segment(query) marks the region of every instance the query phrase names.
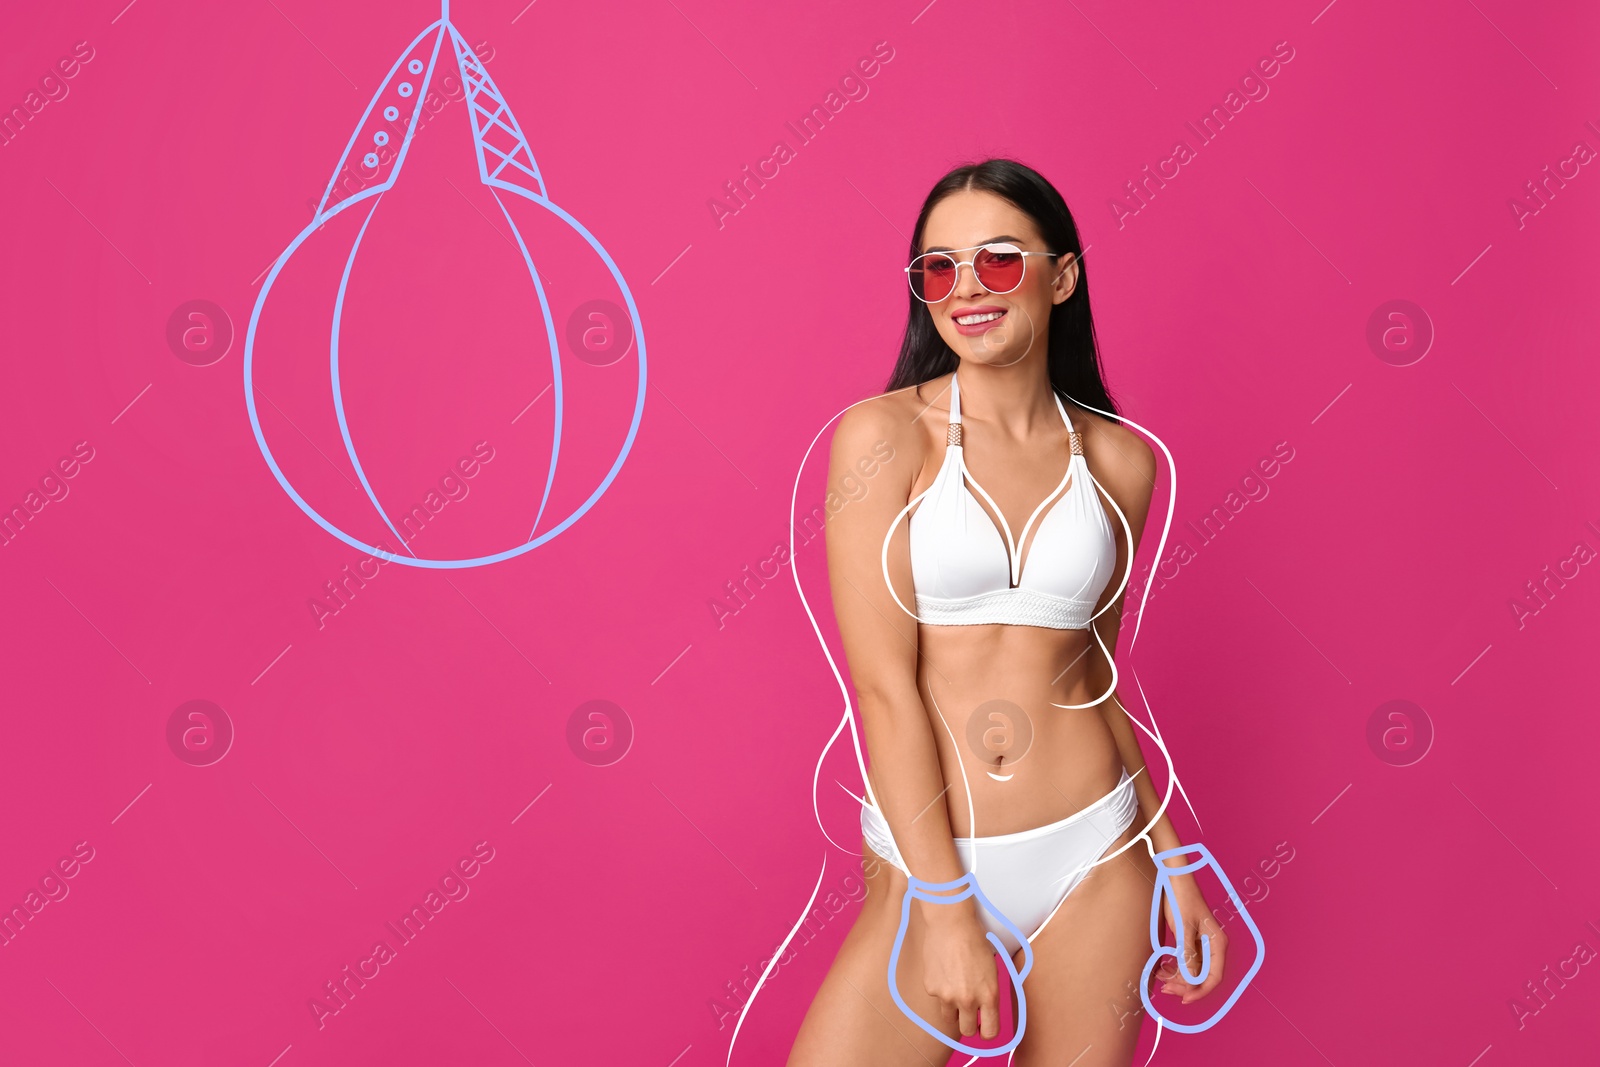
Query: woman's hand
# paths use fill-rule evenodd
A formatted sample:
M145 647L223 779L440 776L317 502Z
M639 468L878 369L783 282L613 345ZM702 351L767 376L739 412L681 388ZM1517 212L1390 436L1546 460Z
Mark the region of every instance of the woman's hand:
M923 952L925 990L940 1002L944 1022L956 1021L960 1035L969 1036L979 1033L986 1039L998 1036L1000 1020L998 1005L999 988L993 947L986 938L973 901L969 900L956 904L940 904L920 902L926 922Z
M1170 877L1171 892L1164 895L1164 912L1169 932L1178 929L1172 912L1175 900L1181 919L1186 943L1176 947L1182 951L1187 972L1194 975L1200 972L1202 960L1201 936L1205 935L1210 943L1210 969L1204 981L1198 985L1192 985L1178 971L1178 961L1168 956L1154 971L1155 976L1163 981L1160 991L1181 997L1181 1003L1188 1004L1209 994L1223 980L1227 940L1192 875L1185 874Z

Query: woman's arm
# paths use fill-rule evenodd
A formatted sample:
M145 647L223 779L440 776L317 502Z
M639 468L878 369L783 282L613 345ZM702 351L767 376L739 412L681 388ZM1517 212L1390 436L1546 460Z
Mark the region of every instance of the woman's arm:
M1141 539L1153 496L1156 468L1153 450L1133 433L1105 419L1093 420L1085 437L1085 462L1090 462L1097 481L1116 503L1128 521L1127 532L1113 514L1109 515L1117 548L1114 574L1096 609L1098 616L1092 625L1107 649L1114 656L1120 629L1122 603L1127 591L1119 595L1118 588ZM1133 781L1139 801L1141 825L1150 821L1161 805L1149 775L1139 773L1147 768L1138 738L1116 693L1112 694L1097 707L1111 731L1123 763ZM1089 653L1092 660L1086 671L1086 688L1096 696L1111 687L1111 665L1095 646ZM1148 832L1158 851L1176 847L1180 842L1165 813Z
M943 803L933 803L945 790L930 720L921 698L916 677L918 649L917 623L896 604L885 584L880 551L889 526L908 499L919 466L915 427L895 425L899 417L888 403L853 408L842 417L832 443L828 487L830 498L844 501L826 523L828 570L834 609L872 759L871 778L877 800L910 872L925 881L944 882L963 875ZM905 519L890 544L888 571L902 603L914 608ZM875 461L874 448L887 441L895 456L867 483L857 463Z
M1098 432L1085 437L1086 461L1092 457L1097 479L1124 512L1132 535L1132 549L1136 552L1151 505L1156 469L1153 451L1133 433L1104 419L1093 424ZM1222 981L1227 941L1191 874L1170 877L1183 921L1186 938L1185 954L1192 973L1197 973L1201 959L1199 938L1203 933L1211 938L1211 968L1205 983L1193 987L1178 976L1170 961L1156 972L1163 981L1162 991L1180 996L1185 1004L1205 996ZM1138 825L1154 822L1147 833L1156 852L1165 852L1183 844L1165 811L1155 820L1162 803L1149 774L1136 730L1116 691L1098 707L1112 734L1123 763L1133 781L1139 804ZM1122 596L1114 596L1133 555L1120 522L1112 520L1119 544L1115 575L1096 610L1112 605L1092 623L1107 649L1114 656L1121 623ZM1111 685L1111 665L1095 649L1095 661L1087 672L1090 691L1099 695ZM1164 860L1168 867L1184 866L1182 856ZM1167 917L1169 928L1175 928L1169 898Z
M843 500L825 524L828 566L834 608L872 760L873 792L909 872L925 882L949 882L964 875L943 801L945 789L932 726L917 683L918 623L895 602L885 582L881 549L891 524L907 502L927 448L921 429L887 399L851 408L841 419L832 443L828 485L830 500ZM929 931L924 947L927 992L940 999L964 1036L998 1034L998 986L991 947L984 938L976 902L971 898L958 904L916 903ZM902 520L889 546L888 575L902 604L915 609L909 557L908 521ZM867 484L861 464L876 462L888 444L892 456Z

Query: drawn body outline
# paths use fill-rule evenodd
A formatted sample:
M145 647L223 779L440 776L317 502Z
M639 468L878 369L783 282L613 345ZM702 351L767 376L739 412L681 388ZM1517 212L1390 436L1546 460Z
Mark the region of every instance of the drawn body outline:
M1219 1021L1237 1001L1264 961L1265 945L1259 929L1221 867L1203 845L1194 845L1157 853L1148 833L1167 811L1174 786L1178 789L1198 826L1200 821L1178 778L1172 758L1136 671L1129 667L1151 725L1147 727L1117 701L1129 720L1147 735L1162 753L1168 772L1165 792L1155 814L1129 842L1083 867L1083 872L1116 858L1139 841L1143 842L1158 870L1158 878L1152 900L1151 936L1153 951L1144 968L1142 981L1147 981L1151 971L1163 955L1175 953L1172 947L1160 944L1157 922L1162 891L1169 883L1169 875L1159 873L1159 869L1165 869L1164 859L1170 856L1199 851L1206 858L1200 863L1171 869L1172 873L1188 873L1207 865L1211 866L1239 914L1243 916L1257 947L1255 960L1224 1005L1205 1023L1195 1026L1171 1023L1151 1004L1147 989L1141 988L1141 1000L1157 1021L1156 1037L1146 1064L1152 1060L1159 1046L1163 1026L1187 1033L1201 1032ZM820 831L829 843L850 855L858 853L834 840L823 824L817 802L817 790L823 762L842 732L848 727L865 793L863 797L844 791L860 803L878 806L865 766L860 736L854 721L854 710L848 687L829 648L802 587L794 547L794 519L800 481L807 462L817 443L830 426L852 408L882 398L874 395L855 402L840 410L819 429L803 455L792 487L790 509L789 543L792 575L800 601L843 698L844 710L838 723L824 745L814 768L812 790L813 814ZM970 1067L981 1057L1010 1053L1021 1039L1024 1023L1020 1011L1016 1032L1010 1041L996 1049L979 1049L961 1045L930 1026L903 1003L895 984L894 969L908 925L909 909L904 904L911 899L911 885L931 886L914 878L908 878L908 891L903 906L903 916L897 932L888 978L890 992L898 1007L914 1022L948 1047L972 1055L962 1067ZM1176 463L1165 442L1145 426L1117 414L1099 409L1068 396L1078 406L1127 425L1153 440L1166 458L1170 475L1167 509L1160 538L1157 544L1155 558L1162 558L1173 520L1177 491ZM802 924L811 905L809 901L795 924L774 953L741 1010L729 1044L725 1063L731 1067L733 1051L743 1022L769 976ZM1113 671L1113 683L1106 693L1087 705L1053 705L1065 708L1093 707L1108 698L1116 700L1116 662L1091 626L1097 644L1110 663ZM1190 985L1201 985L1209 971L1209 935L1201 935L1205 960L1199 977L1191 977L1179 954L1178 974ZM1032 968L1031 948L1024 948L1027 965L1018 973L1003 950L999 954L1010 972L1017 976L1015 985L1019 1006L1023 1003L1021 980ZM1137 643L1152 585L1146 582L1127 653L1130 657ZM1090 481L1107 500L1111 500L1131 544L1131 533L1121 509L1089 471ZM1067 898L1062 899L1031 936L1017 939L1026 947L1048 926ZM1129 581L1134 561L1130 550L1118 598ZM1006 927L1016 929L1010 919L989 905L988 910ZM971 793L968 787L969 818L974 837L976 833L975 813L971 811ZM916 619L915 613L907 610L889 582L890 592L901 609ZM896 524L924 494L918 494L894 520ZM974 849L973 868L966 877L972 878L975 890L977 875L977 853ZM817 884L818 889L826 870L827 858L825 853ZM1181 920L1174 938L1182 944ZM962 775L965 779L965 765L961 760ZM961 885L961 879L948 886ZM987 899L979 897L987 907ZM885 581L889 577L885 566ZM1117 602L1115 596L1108 604ZM991 932L990 941L996 940ZM888 831L892 843L892 831Z

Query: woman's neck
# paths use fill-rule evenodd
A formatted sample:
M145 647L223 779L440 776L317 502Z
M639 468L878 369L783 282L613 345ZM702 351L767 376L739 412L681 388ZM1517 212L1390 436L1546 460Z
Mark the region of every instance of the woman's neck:
M1040 360L1026 360L1009 366L995 367L971 361L960 362L957 370L962 418L994 425L1010 436L1025 438L1042 424L1057 420L1053 392L1045 364Z

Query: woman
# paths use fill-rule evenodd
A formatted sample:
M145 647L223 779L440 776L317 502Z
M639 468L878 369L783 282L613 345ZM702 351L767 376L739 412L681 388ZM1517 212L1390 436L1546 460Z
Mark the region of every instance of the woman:
M1161 807L1133 729L1114 692L1113 653L1128 570L1150 507L1156 469L1152 451L1135 433L1090 409L1116 413L1100 375L1078 232L1063 198L1042 176L1018 162L1000 159L957 168L939 181L923 205L912 239L910 319L887 393L846 411L833 438L829 482L837 490L878 441L894 450L868 492L828 520L827 548L831 593L871 757L869 802L861 813L869 894L800 1028L789 1064L943 1064L951 1050L899 1010L886 978L911 873L922 883L950 883L973 871L986 898L1031 942L1034 965L1023 986L1030 1010L1014 1064L1127 1065L1143 1020L1137 980L1148 955L1153 862L1139 837ZM998 1034L998 985L992 930L1022 967L1020 940L973 898L941 903L951 892L915 895L894 981L907 1008L954 1041ZM1190 986L1168 966L1156 974L1185 1004L1208 994L1222 979L1226 940L1191 875L1177 875L1173 883L1192 972L1199 973L1198 934L1210 935L1211 967L1204 983ZM1181 844L1164 813L1147 830L1156 852Z

